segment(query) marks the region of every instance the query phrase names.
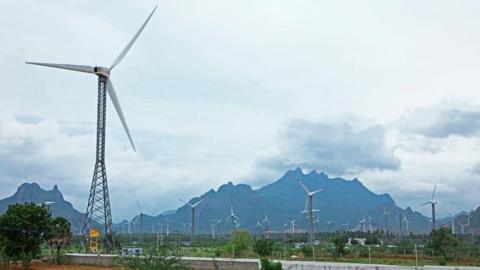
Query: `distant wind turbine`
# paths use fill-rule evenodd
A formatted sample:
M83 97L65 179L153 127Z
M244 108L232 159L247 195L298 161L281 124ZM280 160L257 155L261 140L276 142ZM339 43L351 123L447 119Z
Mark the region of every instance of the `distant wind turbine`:
M233 206L231 206L231 211L230 215L226 218L226 221L230 220L231 221L232 231L231 230L232 238L235 229L238 225L238 223L239 217L235 215L233 210Z
M309 222L308 241L310 246L313 245L314 235L314 216L313 211L314 213L313 204L313 196L318 193L323 191L325 189L321 189L313 191L311 192L297 177L297 181L299 184L303 189L307 195L306 203L305 207L305 211L307 214Z
M195 203L193 204L192 204L181 199L179 199L180 201L184 203L190 207L192 211L191 218L191 225L192 223L191 231L192 239L194 239L195 235L195 208L204 200L202 199L201 199Z
M429 204L431 205L432 213L432 229L433 231L436 227L435 210L435 206L437 203L438 202L434 200L435 193L437 185L435 185L432 195L432 196L431 200L423 203L422 206L425 205Z

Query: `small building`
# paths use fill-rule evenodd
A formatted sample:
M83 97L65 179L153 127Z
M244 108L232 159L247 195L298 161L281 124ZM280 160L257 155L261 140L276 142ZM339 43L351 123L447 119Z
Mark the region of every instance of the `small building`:
M122 256L139 256L143 254L143 248L139 247L123 247L122 250Z
M356 244L364 246L366 245L366 238L348 238L348 245L354 245Z

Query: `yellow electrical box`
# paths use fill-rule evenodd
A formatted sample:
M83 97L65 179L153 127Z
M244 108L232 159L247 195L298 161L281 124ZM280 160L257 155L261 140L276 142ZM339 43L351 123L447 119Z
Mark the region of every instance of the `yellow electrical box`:
M89 248L91 253L96 253L98 252L98 248L100 235L100 231L97 229L93 228L92 230L91 228L89 232L90 242Z

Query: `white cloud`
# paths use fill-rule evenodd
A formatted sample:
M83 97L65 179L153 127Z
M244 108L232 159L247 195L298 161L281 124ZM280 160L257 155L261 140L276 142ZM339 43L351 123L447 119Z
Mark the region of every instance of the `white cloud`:
M398 170L400 167L400 161L394 155L393 150L387 147L386 142L385 131L383 127L376 125L361 129L355 130L349 123L337 124L330 124L322 122L314 122L303 120L292 120L278 137L277 145L278 151L272 156L257 161L257 165L260 170L271 170L276 171L278 175L283 171L293 166L299 166L306 169L319 169L335 175L355 174L367 170Z
M474 136L479 135L480 127L480 108L472 106L470 103L461 103L449 101L444 101L433 106L421 107L415 109L407 115L402 117L398 122L399 128L402 132L416 134L431 138L445 138L451 136L471 137Z

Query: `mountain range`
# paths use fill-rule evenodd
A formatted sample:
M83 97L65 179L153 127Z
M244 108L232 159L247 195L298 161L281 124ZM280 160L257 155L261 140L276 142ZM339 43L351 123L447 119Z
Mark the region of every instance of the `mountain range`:
M264 230L256 225L267 217L269 221L268 230L277 231L287 231L290 227L286 226L287 220L296 220L296 232L306 228L307 221L301 212L305 207L306 193L297 182L297 178L301 180L309 190L325 189L316 195L313 201L314 208L319 210L316 214L318 231L333 231L338 229L361 230L360 220L365 219L368 230L385 229L395 232L400 231L400 220L409 220L408 231L416 233L427 233L430 229L430 219L408 207L404 209L398 206L389 194L376 194L365 187L358 179L348 180L341 178L330 178L326 173L313 171L306 174L299 168L286 172L281 178L274 182L257 189L245 184L234 184L230 182L219 187L216 191L212 189L201 195L190 199L191 204L203 199L196 209L196 231L200 233L210 233L212 221L217 223L217 233L228 233L232 227L226 220L232 209L239 218L239 227L259 234ZM64 200L56 185L51 191L42 190L35 182L31 184L22 184L14 195L0 201L0 213L4 212L9 204L31 201L40 202L52 201L56 203L50 205L53 215L60 215L69 219L74 228L80 228L83 223L84 214L74 209L70 203ZM163 230L186 232L190 231L189 224L191 220L191 209L187 204L175 210L167 211L155 216L144 214L144 231L149 232ZM134 233L140 231L139 217L135 216L130 220L125 220L113 226L117 232L127 232L130 222ZM480 208L471 213L470 227L465 227L480 234ZM466 213L459 213L455 219L455 224L468 222ZM441 219L436 222L441 226L450 223L449 219ZM456 229L460 232L460 226L456 225ZM390 214L385 218L385 211Z
M53 216L62 216L68 219L71 223L74 230L79 230L84 220L84 214L76 210L70 202L66 201L56 185L54 186L52 190L44 190L36 183L22 183L17 189L14 195L1 200L0 201L0 214L4 213L8 209L8 205L17 203L22 204L28 202L34 202L39 204L48 203L48 206Z

